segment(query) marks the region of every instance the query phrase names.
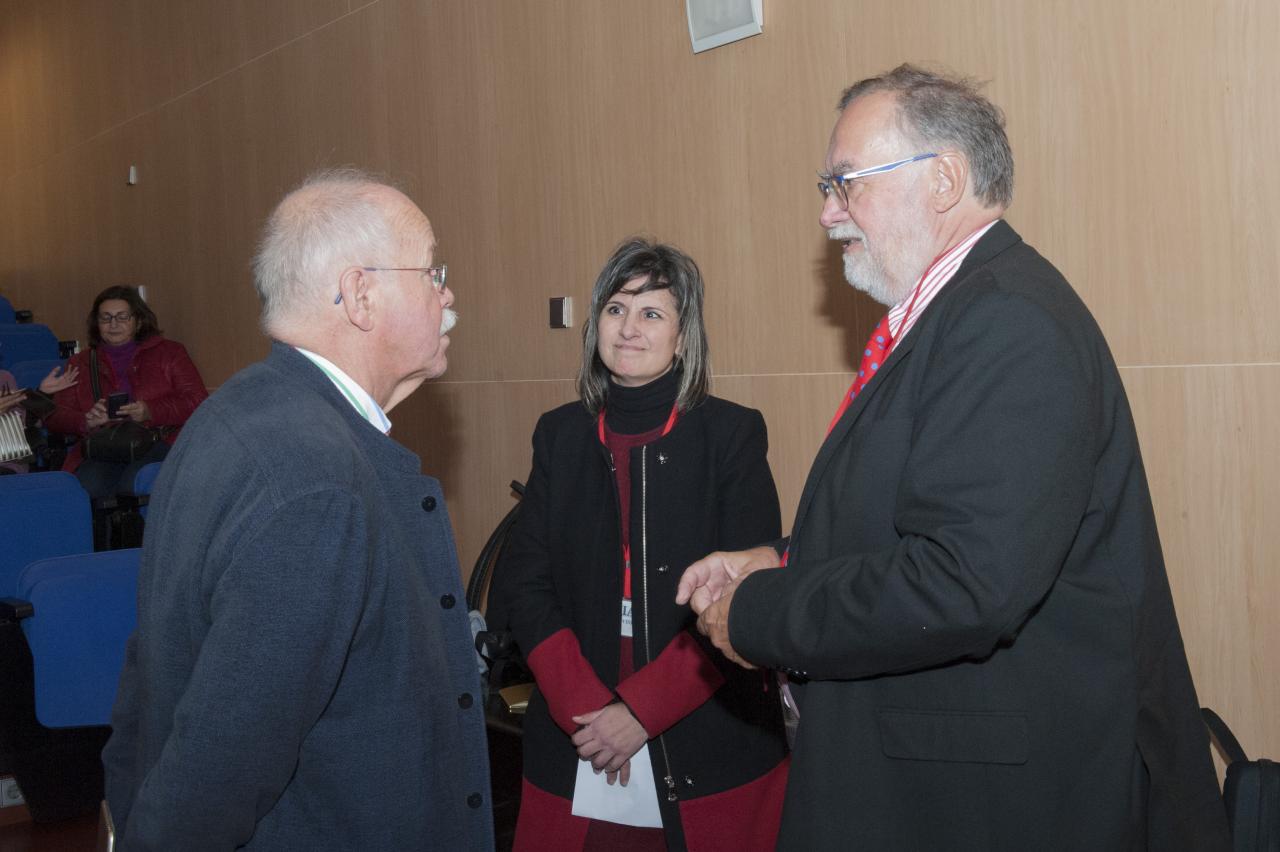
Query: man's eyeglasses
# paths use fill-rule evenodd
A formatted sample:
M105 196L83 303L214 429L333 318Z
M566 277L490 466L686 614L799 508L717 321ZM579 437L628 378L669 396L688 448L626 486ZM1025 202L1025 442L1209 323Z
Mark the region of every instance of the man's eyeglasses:
M427 277L437 293L443 293L446 287L447 271L447 263L438 266L428 267L393 268L367 267L361 267L362 271L369 272L392 271L408 271L417 272ZM342 300L342 295L340 291L334 301L335 305L340 304Z
M938 156L938 153L923 153L911 157L859 170L838 175L818 174L821 180L816 184L824 200L834 192L841 207L847 208L848 204L847 186L853 181L873 175L890 172L908 164Z
M104 313L98 314L97 319L98 324L106 326L117 324L128 324L133 318L133 313L126 311L114 314Z

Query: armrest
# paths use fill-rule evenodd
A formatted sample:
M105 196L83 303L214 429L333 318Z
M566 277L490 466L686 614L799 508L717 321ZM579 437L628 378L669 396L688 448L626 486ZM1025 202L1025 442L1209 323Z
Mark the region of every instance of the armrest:
M34 613L34 608L31 602L13 597L0 598L0 622L14 622L31 617Z
M104 798L100 803L100 808L97 837L97 844L94 852L114 852L115 828L112 814L107 802Z
M109 512L117 510L136 510L149 504L150 494L121 493L104 497L94 498L91 502L94 511Z

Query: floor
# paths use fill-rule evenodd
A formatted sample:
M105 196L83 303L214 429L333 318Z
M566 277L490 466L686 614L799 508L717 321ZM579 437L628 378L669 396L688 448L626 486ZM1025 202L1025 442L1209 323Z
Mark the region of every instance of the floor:
M55 823L37 824L26 822L0 828L0 852L94 852L97 841L97 814L90 814L85 816Z

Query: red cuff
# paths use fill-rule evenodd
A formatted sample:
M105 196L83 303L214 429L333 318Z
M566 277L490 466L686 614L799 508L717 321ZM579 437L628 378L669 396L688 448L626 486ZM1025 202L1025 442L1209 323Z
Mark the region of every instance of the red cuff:
M572 716L598 710L613 700L613 693L603 684L581 652L578 640L569 628L562 628L539 644L526 658L539 689L547 703L552 719L568 734L575 732L579 726L572 721Z
M702 647L689 632L683 631L673 639L653 662L645 666L619 685L617 692L651 738L656 737L708 700L724 682L724 678Z

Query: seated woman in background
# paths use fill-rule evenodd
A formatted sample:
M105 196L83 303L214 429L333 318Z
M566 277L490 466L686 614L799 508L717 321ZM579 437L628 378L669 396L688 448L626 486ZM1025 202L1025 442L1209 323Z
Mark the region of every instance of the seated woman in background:
M112 285L97 295L87 318L90 347L72 357L67 370L79 370L79 380L55 396L56 410L44 420L48 430L82 438L69 452L63 470L73 471L91 497L106 497L129 489L138 470L145 464L162 460L185 422L208 394L201 376L182 344L163 338L155 315L134 287ZM128 401L119 407L119 416L161 430L163 437L143 457L132 462L114 462L83 458L83 437L108 423L107 396L120 393L127 394ZM94 394L90 371L92 361L97 360L99 395Z
M537 683L523 723L524 783L515 844L516 850L646 849L773 850L788 767L783 723L776 686L767 674L734 666L697 633L691 609L674 604L677 582L685 566L712 551L751 546L780 536L780 507L768 463L765 422L759 412L708 395L709 361L702 311L703 283L694 260L671 247L634 238L617 248L595 282L577 385L581 399L542 415L533 436L533 464L521 510L495 569L491 597L526 656ZM639 828L571 814L577 784L638 784L633 770L648 758L661 827ZM578 782L580 757L592 762Z

